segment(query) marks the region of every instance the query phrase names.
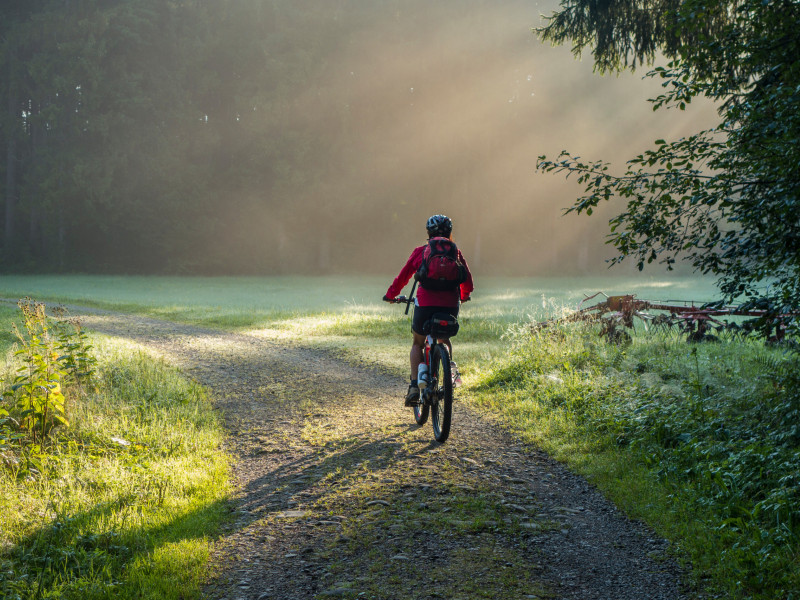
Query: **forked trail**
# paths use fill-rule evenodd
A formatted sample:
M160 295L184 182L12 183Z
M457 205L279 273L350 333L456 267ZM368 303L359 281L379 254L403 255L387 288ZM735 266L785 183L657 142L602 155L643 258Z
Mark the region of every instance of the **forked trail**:
M591 486L540 452L527 448L484 416L455 401L452 435L444 446L434 443L430 426L417 428L410 410L401 406L405 383L366 365L357 368L322 351L285 345L266 336L227 333L140 317L72 308L89 329L138 342L210 389L229 432L228 450L233 458L238 492L232 502L235 518L217 543L205 596L216 599L299 600L326 597L400 599L544 598L673 600L686 597L681 586L681 571L666 554L666 544L621 514Z

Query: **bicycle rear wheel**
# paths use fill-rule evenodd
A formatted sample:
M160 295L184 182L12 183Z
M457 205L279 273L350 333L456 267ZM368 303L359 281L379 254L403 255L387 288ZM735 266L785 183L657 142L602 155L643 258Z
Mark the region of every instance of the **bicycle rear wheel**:
M432 391L433 402L431 407L433 431L436 441L442 443L446 441L450 432L453 396L452 391L452 378L449 354L446 345L436 344L431 360L431 380L435 387Z
M420 426L424 425L427 421L430 407L426 399L427 398L426 393L429 390L420 390L419 402L413 408L415 422Z
M423 402L421 397L419 404L415 405L413 410L416 423L421 426L425 424L428 418L430 406L428 404Z

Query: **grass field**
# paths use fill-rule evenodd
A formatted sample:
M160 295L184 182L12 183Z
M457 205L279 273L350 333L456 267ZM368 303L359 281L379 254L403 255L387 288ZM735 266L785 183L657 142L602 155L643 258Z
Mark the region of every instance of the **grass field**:
M201 324L231 328L244 328L266 326L295 315L327 313L338 314L355 312L385 314L390 310L380 301L392 277L287 277L247 278L80 276L1 276L0 281L0 297L15 299L27 296L52 302L71 303L141 312ZM574 306L585 296L601 291L611 295L631 292L648 299L712 300L716 297L711 280L682 277L655 278L642 276L623 278L602 277L521 279L487 278L478 280L473 303L465 307L465 313L477 318L488 317L507 323L533 316L537 318L549 316L562 305Z
M644 520L673 542L680 556L691 561L696 579L714 592L728 598L800 598L800 524L797 517L800 504L800 434L796 425L800 416L794 359L757 341L744 341L724 336L717 343L689 345L677 334L635 334L629 346L609 346L584 327L555 328L534 336L527 325L560 314L597 290L612 295L632 292L647 300L715 300L713 285L705 279L645 278L479 279L474 301L464 306L455 353L466 382L458 399L493 414L522 437L541 447L593 481L631 515ZM0 277L0 297L32 296L50 301L121 309L218 328L239 330L325 348L355 362L370 361L405 378L410 321L400 307L380 303L390 278L129 278L85 277Z
M402 306L384 304L381 299L391 281L390 277L269 277L265 278L76 276L0 276L0 298L13 299L28 296L50 303L80 304L140 313L205 326L235 330L254 330L332 349L358 359L376 360L400 374L405 373L407 352L404 348L410 329L410 316L404 316ZM463 307L455 358L466 367L466 375L475 370L470 365L487 365L503 354L516 325L547 319L577 306L586 296L601 292L611 295L632 293L644 299L709 301L716 298L713 282L707 279L680 277L604 277L565 278L477 278L477 288L472 301Z
M0 297L13 300L27 296L53 303L78 304L128 311L205 326L235 330L260 330L332 348L346 348L349 353L380 360L398 370L405 364L405 351L397 352L397 344L408 336L411 316L404 316L401 306L390 306L380 301L392 277L283 277L249 278L78 276L2 276L0 280ZM601 291L609 295L633 293L642 298L709 301L716 298L712 280L684 277L643 277L520 278L479 278L472 302L464 306L460 319L463 325L457 351L461 360L485 361L503 351L505 335L518 323L547 319L579 304L584 297Z

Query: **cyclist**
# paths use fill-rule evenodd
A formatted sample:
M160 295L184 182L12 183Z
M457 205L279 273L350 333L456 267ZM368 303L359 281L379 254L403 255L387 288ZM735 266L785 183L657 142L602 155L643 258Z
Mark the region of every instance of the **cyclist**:
M412 326L413 339L410 354L411 380L405 400L405 406L413 406L418 402L420 395L417 378L418 368L424 357L425 336L423 332L423 326L436 312L445 312L454 316L458 315L460 304L469 300L474 287L471 274L462 254L458 249L458 259L464 267L465 275L464 281L451 289L443 290L426 289L424 281L420 283L420 288L416 294ZM408 260L383 297L383 301L392 302L422 265L426 244L414 249ZM428 238L445 238L452 241L452 220L444 215L433 215L427 220L426 227ZM452 346L449 338L441 340L449 349L455 382L460 383L457 368L452 359Z

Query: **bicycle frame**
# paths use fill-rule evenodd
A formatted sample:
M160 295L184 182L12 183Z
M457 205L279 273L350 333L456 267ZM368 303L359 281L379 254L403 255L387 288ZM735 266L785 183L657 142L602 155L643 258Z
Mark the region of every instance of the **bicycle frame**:
M441 343L431 334L427 334L423 351L423 361L428 367L428 381L426 387L420 387L419 402L414 405L414 417L417 425L424 425L431 413L434 432L434 437L440 444L447 440L450 430L453 399L453 385L448 344ZM413 292L416 286L416 282L409 297L401 296L394 299L393 303L406 303L406 315L414 299Z
M431 358L436 345L438 342L429 334L426 338L425 346L423 350L424 354L424 363L428 366L429 380L428 384L425 388L420 390L420 395L421 401L425 404L431 404L431 392L438 388L438 381L435 375L433 375L433 371L431 363Z

